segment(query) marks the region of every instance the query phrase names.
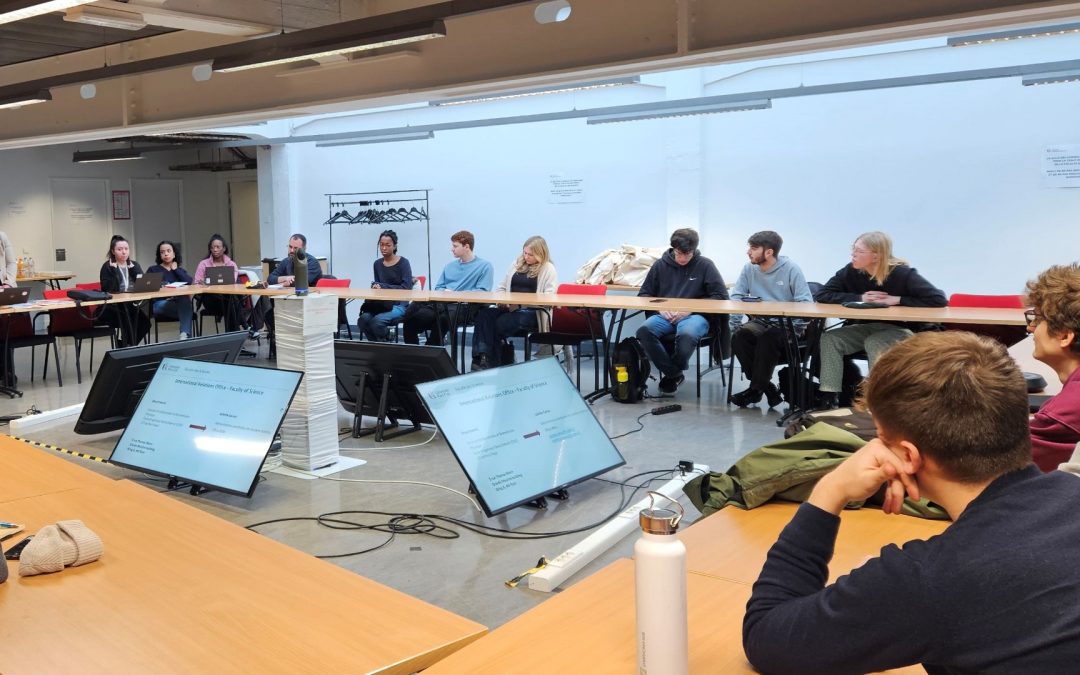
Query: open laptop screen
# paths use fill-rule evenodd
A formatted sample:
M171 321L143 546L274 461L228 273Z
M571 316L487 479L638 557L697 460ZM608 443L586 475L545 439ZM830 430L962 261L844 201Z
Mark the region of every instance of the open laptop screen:
M546 358L416 385L417 390L461 466L474 485L487 515L491 516L622 465L625 461L555 358Z

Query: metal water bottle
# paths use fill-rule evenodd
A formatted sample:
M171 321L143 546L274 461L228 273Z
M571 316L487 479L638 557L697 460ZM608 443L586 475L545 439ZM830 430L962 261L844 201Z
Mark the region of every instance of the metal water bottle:
M642 533L634 548L636 600L636 640L638 675L686 675L689 671L688 665L689 653L688 641L686 547L675 535L684 513L682 506L662 493L649 491L650 507L641 511L639 517ZM672 508L656 508L657 498L670 502Z

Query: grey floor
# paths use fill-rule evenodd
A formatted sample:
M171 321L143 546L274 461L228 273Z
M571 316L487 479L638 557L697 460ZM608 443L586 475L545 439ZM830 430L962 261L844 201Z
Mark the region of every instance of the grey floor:
M342 435L341 454L366 460L366 464L334 475L331 479L306 480L268 472L251 499L211 492L194 498L185 492L170 492L170 496L242 526L279 518L308 518L329 512L362 510L401 514L434 514L516 532L560 532L593 523L612 513L621 502L620 486L594 479L573 487L567 502L552 502L547 511L519 509L488 519L463 496L442 489L412 484L358 481L421 481L464 491L468 484L445 442L432 428L382 443ZM362 555L334 558L330 562L494 628L550 596L529 590L525 583L511 590L502 583L534 565L540 556L554 557L587 535L583 533L529 541L513 541L483 536L453 524L443 523L457 538L399 534L386 546ZM602 399L592 407L600 423L613 436L637 428L636 418L658 404L676 402L684 407L679 413L642 418L643 430L614 441L628 464L601 477L618 482L642 472L673 469L684 458L722 471L745 452L782 436L775 423L780 412L727 407L719 371L705 376L701 400L695 398L692 373L674 398L628 405ZM16 370L24 397L10 400L0 395L0 414L18 414L34 406L43 411L82 402L90 388L89 356L84 348L82 385L76 383L73 346L62 340L61 359L64 387L57 387L51 363L48 382L42 383L40 373L43 350L38 349L36 381L30 382L28 349L16 355ZM315 555L334 555L375 547L386 541L388 534L370 530L329 529L308 520L262 526L258 531L288 545ZM71 422L32 433L32 440L108 458L119 433L88 437L73 434ZM161 491L165 482L139 473L61 454L64 458L115 478L128 478ZM615 559L630 556L636 535L629 535L566 583L567 587ZM342 518L371 525L387 521L388 516L356 514ZM592 360L583 362L583 389L592 389ZM257 358L245 362L271 366L264 343ZM736 368L736 391L745 387ZM683 497L692 520L698 515ZM100 361L103 349L96 349L95 361ZM342 409L340 419L344 425L349 419Z

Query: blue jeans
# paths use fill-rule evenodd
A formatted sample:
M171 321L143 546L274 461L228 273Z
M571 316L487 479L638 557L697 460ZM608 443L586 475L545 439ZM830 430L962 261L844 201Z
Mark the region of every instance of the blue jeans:
M684 318L674 325L658 314L649 317L637 331L637 337L650 360L664 377L675 378L688 368L690 355L694 352L700 340L707 334L709 327L707 320L701 315L693 314ZM675 336L673 353L669 353L661 339L671 335Z
M193 313L192 304L190 298L173 298L175 299L155 300L152 307L154 316L179 321L179 331L189 336L192 336L192 321Z
M377 314L361 313L358 317L358 331L367 339L373 341L389 341L389 327L400 322L405 314L406 304L393 305L390 311Z

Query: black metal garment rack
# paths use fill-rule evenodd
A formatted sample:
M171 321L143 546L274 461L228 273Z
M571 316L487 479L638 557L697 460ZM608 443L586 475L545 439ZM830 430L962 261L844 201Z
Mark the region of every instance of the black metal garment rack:
M327 193L329 217L323 224L329 227L330 254L329 259L329 272L333 274L333 229L335 225L377 225L381 227L389 224L415 223L424 225L427 254L426 277L431 280L430 202L430 189L415 189L373 192L337 193Z

